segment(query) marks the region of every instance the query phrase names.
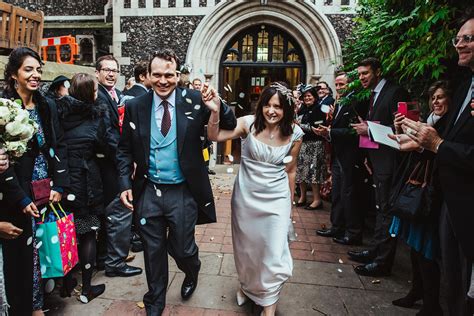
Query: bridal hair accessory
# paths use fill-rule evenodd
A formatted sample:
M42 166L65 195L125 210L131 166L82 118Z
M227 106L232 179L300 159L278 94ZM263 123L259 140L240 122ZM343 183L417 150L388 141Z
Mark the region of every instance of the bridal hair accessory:
M269 86L272 88L274 88L284 96L285 96L290 104L292 104L294 103L292 90L288 88L279 82L274 82Z

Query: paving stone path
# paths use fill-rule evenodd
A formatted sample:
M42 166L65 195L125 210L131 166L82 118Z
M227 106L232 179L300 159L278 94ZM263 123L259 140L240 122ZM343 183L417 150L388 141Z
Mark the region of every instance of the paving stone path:
M330 239L317 236L315 230L329 224L329 204L325 202L325 210L309 211L299 208L294 215L294 224L298 239L290 245L294 263L293 277L284 285L276 315L414 315L417 310L396 308L390 302L404 295L410 287L409 281L410 277L407 249L401 246L397 255L396 266L391 277L385 278L361 277L354 273L353 267L356 263L349 260L346 254L348 247L335 244ZM167 306L164 315L198 315L202 316L219 315L225 316L238 315L259 315L260 308L250 303L240 307L236 304L235 294L238 288L238 282L234 264L230 223L231 219L230 200L234 174L219 173L211 178L216 201L218 223L204 225L196 227L196 240L199 246L202 265L197 289L189 301L183 302L179 294L184 275L170 258L170 270ZM105 283L107 288L102 296L85 305L79 302L76 297L61 300L55 291L47 297L46 303L47 315L105 315L110 316L133 315L146 315L145 310L139 307L147 287L144 274L129 278L107 278L102 271L94 275L93 284ZM138 253L131 264L143 267L143 253Z

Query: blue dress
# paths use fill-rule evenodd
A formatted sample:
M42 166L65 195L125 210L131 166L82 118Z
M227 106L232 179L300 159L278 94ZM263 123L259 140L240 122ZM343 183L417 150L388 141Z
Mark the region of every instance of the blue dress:
M42 284L39 256L37 247L37 239L33 237L33 252L34 250L33 258L34 262L33 267L33 310L41 310L43 307L43 293L41 289L41 282ZM40 152L38 156L35 158L35 162L33 170L32 179L33 181L48 178L48 164L45 156ZM40 148L45 144L44 135L40 118L36 108L33 109L28 109L30 119L34 120L38 125L38 130L34 137L36 137ZM36 236L36 225L35 218L32 217L33 236Z

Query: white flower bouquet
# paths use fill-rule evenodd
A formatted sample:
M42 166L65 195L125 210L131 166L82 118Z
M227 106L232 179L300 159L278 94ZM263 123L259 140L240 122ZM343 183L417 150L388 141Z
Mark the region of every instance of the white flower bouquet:
M37 124L29 118L29 114L27 110L21 108L21 101L17 100L13 101L8 99L0 98L0 147L4 148L11 157L20 157L27 151L27 143L34 135L38 128Z

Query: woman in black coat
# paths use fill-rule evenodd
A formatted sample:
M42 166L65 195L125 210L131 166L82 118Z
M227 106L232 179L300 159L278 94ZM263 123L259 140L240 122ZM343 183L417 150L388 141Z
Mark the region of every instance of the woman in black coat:
M311 127L316 127L320 124L326 124L326 114L321 111L321 107L318 102L317 88L309 85L303 89L302 94L303 103L298 114L300 126L305 133L300 153L298 158L296 180L300 187L300 196L296 206L305 206L305 209L310 210L322 209L322 203L320 194L320 185L327 179L327 169L325 147L324 145L325 139L317 135L312 131ZM307 184L310 184L313 192L313 202L307 203L306 195L307 189Z
M51 182L50 201L57 202L61 200L63 188L68 187L68 177L66 155L66 149L62 140L62 132L59 125L56 108L54 102L43 97L38 90L40 83L42 71L42 63L39 55L34 51L28 48L19 48L12 51L5 69L5 78L6 84L3 97L9 99L21 99L22 107L28 111L30 118L36 122L39 128L28 144L28 148L22 157L16 160L2 176L5 180L5 184L2 188L3 198L0 202L0 220L10 222L24 232L15 240L3 240L4 262L4 269L7 297L10 305L9 314L14 315L43 315L42 306L41 276L38 253L35 235L36 228L34 218L39 217L39 209L43 206L36 202L31 191L32 181L43 180L48 190Z
M97 215L103 213L104 206L102 181L98 161L114 152L113 140L107 139L106 126L105 121L107 113L107 106L100 103L94 104L97 97L98 84L95 78L89 74L79 73L72 78L69 90L70 96L66 96L57 100L58 111L64 131L64 140L67 145L70 185L65 191L65 199L64 206L74 213L76 230L79 243L79 256L82 273L82 294L80 298L80 302L87 303L104 292L105 284L91 286L92 273L96 260L96 231L100 229L100 222ZM74 284L69 274L65 281L66 287L65 295L69 296Z

